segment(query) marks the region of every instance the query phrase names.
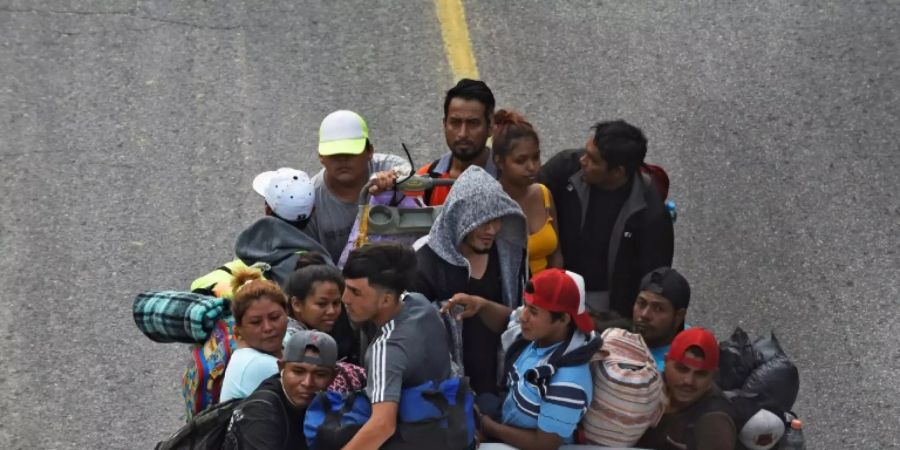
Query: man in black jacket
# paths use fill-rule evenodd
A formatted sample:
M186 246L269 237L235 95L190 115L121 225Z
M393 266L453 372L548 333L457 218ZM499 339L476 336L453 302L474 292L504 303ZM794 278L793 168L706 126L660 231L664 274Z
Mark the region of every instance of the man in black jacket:
M672 221L656 191L640 172L647 148L647 140L641 130L621 120L597 123L584 149L564 150L553 157L541 168L540 179L551 191L557 209L559 238L566 269L583 275L586 283L588 307L593 314L610 312L620 317L630 317L640 281L645 274L658 267L671 265L674 245Z
M262 383L233 413L223 446L227 450L307 449L302 425L307 407L317 393L326 389L335 377L337 358L337 345L333 338L326 334L315 330L302 330L294 334L284 349L283 358L278 361L280 372Z

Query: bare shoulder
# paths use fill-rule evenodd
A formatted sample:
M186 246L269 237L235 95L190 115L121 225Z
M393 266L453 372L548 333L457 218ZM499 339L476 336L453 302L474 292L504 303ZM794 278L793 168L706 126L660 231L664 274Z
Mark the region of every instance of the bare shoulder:
M529 201L539 201L543 204L544 193L543 191L545 186L540 183L532 183L528 190L527 197Z

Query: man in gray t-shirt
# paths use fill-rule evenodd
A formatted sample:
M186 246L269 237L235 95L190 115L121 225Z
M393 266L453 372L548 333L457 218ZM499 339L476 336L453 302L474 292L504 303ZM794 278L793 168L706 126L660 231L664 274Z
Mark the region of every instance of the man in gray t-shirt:
M322 122L319 133L319 159L324 168L312 178L315 188L315 209L306 232L325 247L333 261L337 263L347 242L358 212L358 200L360 191L373 174L382 190L390 188L398 173L409 172L409 165L399 156L374 153L374 148L368 138L368 128L363 118L354 112L342 110L329 114Z
M396 431L400 395L403 388L415 387L429 380L441 381L451 377L450 356L445 328L436 309L421 294L405 292L416 276L416 256L411 249L395 244L369 244L351 252L343 269L346 285L342 299L348 315L355 322L370 322L378 328L375 339L366 351L365 362L367 377L366 391L372 403L372 415L343 450L377 449Z

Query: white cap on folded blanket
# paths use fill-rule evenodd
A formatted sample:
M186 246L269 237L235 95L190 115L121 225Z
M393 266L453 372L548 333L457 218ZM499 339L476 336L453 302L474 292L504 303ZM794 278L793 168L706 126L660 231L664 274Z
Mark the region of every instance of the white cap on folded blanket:
M764 409L760 409L756 414L749 419L742 429L739 435L739 440L748 450L766 450L770 449L776 445L783 435L785 431L785 425L783 420L773 413Z
M278 170L264 172L256 176L252 184L254 190L265 198L266 202L276 215L285 220L293 222L308 219L311 215L314 206L315 196L315 189L313 183L305 172L290 168L279 168Z

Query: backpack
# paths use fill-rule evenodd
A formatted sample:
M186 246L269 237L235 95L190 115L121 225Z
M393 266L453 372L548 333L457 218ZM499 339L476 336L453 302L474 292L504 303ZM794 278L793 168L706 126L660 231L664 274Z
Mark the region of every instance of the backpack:
M640 172L651 185L656 188L661 200L665 202L667 199L670 185L670 181L666 171L661 166L647 163L643 163L640 167Z
M653 357L641 336L619 328L609 328L602 333L603 345L592 359L591 366L593 385L593 398L582 422L584 439L587 443L613 447L629 447L635 444L649 427L657 424L665 409L665 402L662 378L656 367Z
M402 390L398 408L397 428L395 434L381 446L381 450L412 450L426 447L430 450L457 450L469 447L474 441L475 421L473 407L474 399L466 378L451 378L441 382L427 382L422 385ZM308 407L305 415L304 432L309 448L320 450L337 450L346 445L371 415L371 405L363 390L343 395L333 392L319 393Z
M175 433L165 440L157 443L155 450L188 450L221 449L233 412L244 399L233 399L208 409L197 415Z
M218 404L198 414L180 429L166 440L157 443L155 450L218 450L222 448L231 424L233 414L241 406L250 402L265 401L265 400L247 398L249 399L232 399L226 402ZM262 391L272 396L284 408L283 404L276 394L270 391Z
M236 348L236 342L234 336L234 318L230 314L218 321L208 340L202 344L195 344L191 350L191 360L182 377L182 392L186 409L186 418L190 420L195 415L218 403L226 367L232 353Z

